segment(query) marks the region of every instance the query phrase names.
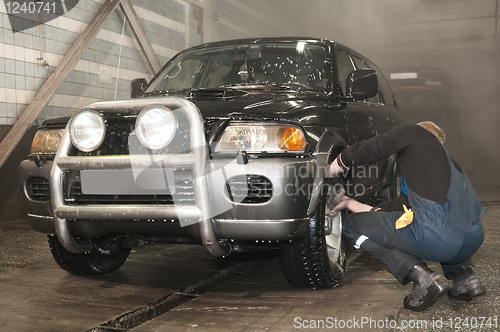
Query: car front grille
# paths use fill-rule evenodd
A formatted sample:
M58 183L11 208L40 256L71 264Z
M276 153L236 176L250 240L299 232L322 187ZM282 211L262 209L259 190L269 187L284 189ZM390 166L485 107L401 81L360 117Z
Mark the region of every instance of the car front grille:
M134 125L123 122L117 122L113 123L108 123L107 129L107 133L104 141L101 147L97 151L94 155L121 155L129 153L129 147L128 142L130 133L134 130Z
M143 195L121 194L114 195L88 194L83 194L81 183L77 172L68 172L66 176L65 199L65 204L70 205L96 205L100 204L133 205L137 204L142 205L195 205L194 189L192 181L187 179L175 179L175 186L176 190L174 195Z
M35 201L46 201L50 200L50 194L49 181L44 178L36 177L30 177L27 181L26 188L29 198Z
M231 201L239 203L264 203L270 200L273 193L272 181L266 177L259 175L248 175L240 175L230 178L226 183L226 187Z

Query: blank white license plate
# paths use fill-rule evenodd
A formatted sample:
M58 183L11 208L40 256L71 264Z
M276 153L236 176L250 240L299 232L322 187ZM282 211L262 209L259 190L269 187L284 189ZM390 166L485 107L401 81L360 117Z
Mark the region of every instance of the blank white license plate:
M81 171L81 182L83 194L106 194L110 195L127 194L147 195L162 194L175 194L175 183L173 170L167 170L163 169L153 170L148 169L146 170L87 170Z

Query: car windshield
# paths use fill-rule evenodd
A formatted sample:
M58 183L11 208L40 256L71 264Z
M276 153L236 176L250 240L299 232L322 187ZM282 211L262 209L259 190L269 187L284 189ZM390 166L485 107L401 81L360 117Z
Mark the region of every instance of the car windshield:
M235 88L256 88L264 86L285 87L295 89L325 90L327 86L327 78L328 74L325 48L321 46L304 42L295 43L264 43L218 46L194 50L183 53L171 61L156 78L147 89L146 93L174 90L230 87Z

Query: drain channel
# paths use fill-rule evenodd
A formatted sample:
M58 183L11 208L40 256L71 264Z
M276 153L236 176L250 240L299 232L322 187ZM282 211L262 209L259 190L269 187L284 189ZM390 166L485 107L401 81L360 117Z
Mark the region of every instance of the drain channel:
M188 286L183 289L163 297L136 309L126 313L107 322L86 331L87 332L105 332L128 331L136 327L145 322L155 318L193 299L202 295L208 291L214 286L221 284L241 275L250 270L256 268L264 262L278 257L277 253L272 253L264 256L262 260L238 263L233 266L226 268L222 271L199 281Z

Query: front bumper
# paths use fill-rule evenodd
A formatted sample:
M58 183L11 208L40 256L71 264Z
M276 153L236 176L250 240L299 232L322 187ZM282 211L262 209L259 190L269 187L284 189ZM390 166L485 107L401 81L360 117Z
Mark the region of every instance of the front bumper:
M240 240L282 241L305 236L309 219L306 214L315 166L313 160L292 158L262 158L249 160L247 165L238 164L236 160L219 159L208 161L209 198L215 231L218 238ZM35 198L29 187L33 178L49 180L53 161L47 161L39 168L34 161L26 160L20 164L20 175L21 191L28 213L28 221L34 230L45 233L55 233L54 216L71 220L69 227L74 237L92 238L118 232L131 232L147 234L184 236L200 239L197 223L181 223L179 219L198 220L199 216L177 206L171 213L177 217L165 220L164 212L175 207L128 205L81 205L77 206L63 205L54 212L50 200L40 200ZM267 201L260 203L248 203L235 201L230 196L228 189L228 181L239 176L250 175L268 178L272 184L272 195Z

